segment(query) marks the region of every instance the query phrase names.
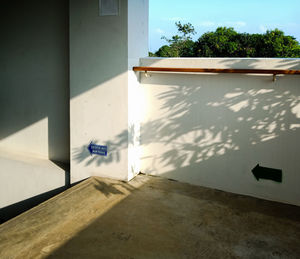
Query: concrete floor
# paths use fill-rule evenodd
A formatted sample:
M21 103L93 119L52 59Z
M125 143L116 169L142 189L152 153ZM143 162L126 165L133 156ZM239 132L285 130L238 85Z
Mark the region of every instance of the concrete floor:
M128 183L95 177L91 178L21 215L5 223L0 226L0 258L184 258L300 258L300 207L286 205L223 192L173 181L157 177L140 175Z

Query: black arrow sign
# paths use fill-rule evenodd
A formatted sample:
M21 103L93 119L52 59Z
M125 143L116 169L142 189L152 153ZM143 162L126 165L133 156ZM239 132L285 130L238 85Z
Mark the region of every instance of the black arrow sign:
M264 167L259 166L259 164L257 164L252 170L253 175L254 175L258 182L259 179L267 179L272 180L278 182L282 182L282 170L278 169L276 169Z

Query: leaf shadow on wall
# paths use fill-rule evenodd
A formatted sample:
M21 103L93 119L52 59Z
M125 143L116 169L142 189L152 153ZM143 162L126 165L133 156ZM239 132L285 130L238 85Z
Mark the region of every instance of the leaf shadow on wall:
M94 144L104 145L108 147L108 151L106 156L91 155L88 150L89 143L78 148L72 148L73 159L78 163L85 163L85 166L90 166L88 165L95 164L96 166L100 166L104 164L109 164L114 162L116 163L120 162L122 150L126 149L128 146L128 144L134 144L134 136L136 135L135 131L135 127L133 125L129 127L129 130L124 130L119 134L110 140L93 140Z
M197 74L171 74L155 73L150 77L142 79L142 86L145 91L145 102L148 116L141 125L142 168L142 172L154 174L163 174L171 178L185 179L184 174L190 174L191 179L204 180L210 181L225 174L227 175L224 184L232 182L232 178L240 169L240 177L247 172L251 178L251 166L255 166L259 162L263 162L267 166L280 167L285 166L290 168L294 165L288 165L289 161L296 161L298 147L295 139L299 138L300 116L299 110L300 100L300 92L297 86L299 78L293 75L289 76L278 76L277 82L272 82L272 75L240 75L221 74L217 75ZM121 151L128 147L127 143L129 135L129 145L134 143L135 128L131 127L129 131L125 130L110 140L99 140L94 142L108 146L108 157L90 155L87 149L88 145L72 150L75 160L86 165L94 164L98 166L120 161ZM248 68L255 68L254 62ZM236 62L236 66L242 65Z
M298 81L297 76L279 76L277 82L272 83L272 76L264 76L246 75L240 76L227 74L219 75L183 75L175 74L171 76L164 74L154 74L149 78L145 78L143 83L146 90L146 95L153 97L146 106L150 114L141 126L141 143L144 151L142 159L143 169L146 173L176 175L180 178L181 173L201 174L201 169L209 171L215 175L222 174L221 170L229 175L235 163L239 164L239 169L249 170L248 164L259 162L259 155L265 152L264 161L269 162L279 159L275 166L280 165L280 156L288 154L292 160L297 161L295 150L299 150L294 140L299 136L300 119L299 107L300 103Z

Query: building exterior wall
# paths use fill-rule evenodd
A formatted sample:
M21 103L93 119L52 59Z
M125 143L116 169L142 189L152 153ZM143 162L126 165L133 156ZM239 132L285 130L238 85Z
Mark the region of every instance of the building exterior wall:
M147 56L148 46L148 0L138 0L120 1L119 15L99 16L99 0L44 1L30 0L23 3L10 1L5 1L2 5L1 27L2 39L0 43L1 65L0 112L0 178L1 182L0 219L8 211L13 214L15 207L41 198L57 192L69 186L69 167L59 162L71 163L71 181L76 182L93 175L98 175L130 181L139 171L138 143L139 135L139 119L136 115L136 91L139 87L139 81L132 69L132 65L138 65L140 57ZM108 146L108 155L104 157L90 155L87 148L91 141Z
M142 56L147 56L147 45L140 47L145 41L137 42L142 35L146 37L148 1L125 0L120 2L119 16L99 16L99 9L98 0L81 1L70 0L70 88L71 98L70 102L71 150L71 182L77 181L93 175L128 180L138 171L136 161L134 147L130 144L135 137L136 120L130 114L129 102L131 98L130 84L132 80L136 86L138 82L134 74L129 75L128 67L133 63L138 64L138 54L144 52ZM91 142L107 146L108 151L107 156L89 155L88 146ZM127 27L135 24L136 31ZM134 9L137 15L132 15Z
M43 158L67 162L69 158L69 110L68 39L68 1L55 0L41 1L31 0L27 1L4 1L1 5L2 13L1 17L0 66L1 83L0 92L0 101L1 105L0 114L1 125L0 130L0 149Z
M142 104L140 83L139 79L139 75L132 70L133 66L138 66L141 57L148 57L148 23L149 5L148 0L130 0L128 3L128 127L131 130L128 130L128 180L132 179L137 174L140 172L140 126L142 115L140 108Z
M142 172L227 191L242 194L283 202L300 205L299 173L300 169L299 157L300 149L298 142L300 138L300 75L277 76L277 81L273 83L271 75L217 74L204 74L150 73L150 77L141 76L142 87L144 92L144 114L141 126L141 143L142 147L141 168ZM185 67L214 68L300 69L300 59L232 59L228 58L216 59L199 58L173 59L161 59L149 58L140 60L142 66ZM283 175L282 183L261 179L257 181L251 171L257 164L264 167L282 169Z
M0 186L0 222L2 221L2 217L6 215L6 207L21 202L23 206L28 204L30 206L35 200L37 196L60 189L63 190L69 185L66 181L69 173L56 164L48 160L18 155L17 159L13 159L15 154L7 152L0 152L1 177ZM51 197L50 194L47 198Z
M1 34L0 49L0 78L1 82L0 93L0 198L0 222L7 219L29 208L63 190L68 184L68 166L63 169L51 160L68 163L70 150L69 131L69 66L68 17L69 9L67 0L49 0L43 1L29 0L27 1L1 1L1 9L2 13L0 19Z
M75 182L94 175L127 180L132 179L139 171L232 192L300 205L300 192L298 186L300 165L298 161L299 148L297 144L300 126L299 75L278 76L278 81L272 82L272 75L202 74L154 73L149 77L132 72L132 67L139 64L139 57L147 56L148 32L148 0L121 0L119 14L115 16L99 16L99 0L41 1L31 0L23 3L5 1L0 25L3 39L0 43L1 86L0 91L0 152L2 197L9 193L8 199L0 199L0 207L67 185L65 171L47 160L53 160L71 163L71 181ZM166 59L145 58L140 61L142 66L274 69L300 69L300 59L198 59L194 58ZM250 171L258 164L266 167L283 169L283 183L255 179ZM91 142L107 146L108 152L107 156L90 155L87 147ZM13 194L7 190L16 190Z

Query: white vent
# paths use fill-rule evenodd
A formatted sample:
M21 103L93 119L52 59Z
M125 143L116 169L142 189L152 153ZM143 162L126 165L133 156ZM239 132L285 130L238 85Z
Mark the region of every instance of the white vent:
M113 16L119 15L119 0L99 0L99 15L102 16L115 15Z

